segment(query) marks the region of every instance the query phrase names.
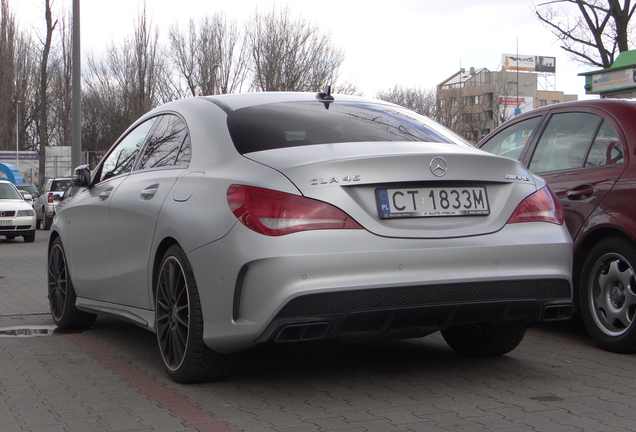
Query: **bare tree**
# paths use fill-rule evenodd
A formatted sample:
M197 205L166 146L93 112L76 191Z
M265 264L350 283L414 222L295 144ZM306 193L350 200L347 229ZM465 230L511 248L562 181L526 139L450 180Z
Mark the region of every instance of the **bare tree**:
M82 132L83 147L90 152L108 149L133 121L162 102L160 80L166 74L159 60L158 30L151 30L151 23L147 20L145 7L139 14L132 39L126 39L120 47L112 43L104 57L97 59L92 55L88 55L87 70L84 81Z
M191 19L185 35L176 23L170 29L169 37L170 43L169 56L175 65L179 75L186 83L188 93L192 96L232 93L241 90L247 78L248 72L248 58L243 41L243 37L237 29L235 21L228 21L223 14L218 13L213 16L203 18L198 25Z
M14 67L15 75L15 92L14 101L20 101L16 103L17 115L17 125L19 132L20 148L33 150L37 150L38 130L37 132L38 118L37 108L39 97L39 87L37 82L39 77L38 54L34 48L34 44L29 32L19 32L16 38L15 47Z
M53 22L51 9L50 0L45 0L46 35L40 65L40 82L38 112L39 116L38 133L39 131L39 154L40 158L39 162L38 185L44 185L45 178L46 156L46 150L48 143L48 97L47 93L48 87L48 63L51 47L53 34L57 21Z
M562 42L561 48L571 54L572 58L584 64L606 68L610 67L619 53L629 50L631 25L630 21L634 13L636 4L632 5L630 0L552 0L538 4L535 8L536 17Z
M16 31L15 26L15 16L9 12L8 0L2 0L0 3L0 94L3 95L0 99L0 149L7 150L15 147L15 113L17 112L18 100L15 96L14 60Z
M346 81L342 82L338 81L332 87L332 92L338 94L358 96L363 96L363 92L361 91L356 83L351 81Z
M333 84L338 77L338 70L344 59L344 52L332 46L329 34L323 33L317 27L301 17L293 18L288 7L281 9L274 8L268 13L261 13L257 10L247 25L247 41L253 64L253 86L258 91L319 91L329 84Z
M397 104L412 110L420 114L433 118L435 117L437 99L435 90L424 90L417 88L405 88L399 85L397 85L388 90L384 90L377 92L375 97L379 99Z

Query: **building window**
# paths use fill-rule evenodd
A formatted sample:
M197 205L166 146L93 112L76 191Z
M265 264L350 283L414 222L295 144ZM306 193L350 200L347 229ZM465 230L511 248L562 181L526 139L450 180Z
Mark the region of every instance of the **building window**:
M539 107L547 106L547 100L540 99L539 102Z
M557 104L561 102L558 100L552 100L551 103L553 104Z
M472 96L464 96L462 99L462 103L464 106L468 105L472 105L474 100Z
M457 98L453 97L450 99L450 103L451 107L457 107Z
M476 95L478 96L474 96L474 104L477 105L481 105L482 103L482 96L480 95Z

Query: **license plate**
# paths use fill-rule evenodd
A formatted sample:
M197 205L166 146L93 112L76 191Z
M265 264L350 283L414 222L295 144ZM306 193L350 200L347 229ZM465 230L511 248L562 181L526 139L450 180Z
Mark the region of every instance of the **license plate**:
M12 226L12 220L0 220L0 226Z
M380 215L383 219L394 218L437 217L466 216L486 216L490 214L489 206L485 187L435 187L429 188L377 189L377 197Z

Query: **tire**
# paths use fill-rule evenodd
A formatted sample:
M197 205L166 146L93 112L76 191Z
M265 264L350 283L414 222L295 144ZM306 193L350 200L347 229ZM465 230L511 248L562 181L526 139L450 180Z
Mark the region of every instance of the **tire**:
M22 235L23 239L24 239L25 243L31 243L35 241L35 235L36 237L35 231L30 232L30 233Z
M636 252L633 244L618 237L608 237L598 242L591 250L584 262L582 269L580 281L580 308L582 317L589 334L596 343L602 348L609 351L621 353L636 353L636 327L634 320L636 313L636 284L635 280L636 258Z
M49 304L53 320L60 329L83 329L88 328L96 321L96 315L84 312L77 309L75 305L76 296L71 279L68 273L68 268L64 250L61 240L57 237L54 241L49 252L47 271L48 283L48 292Z
M525 334L526 328L522 324L516 323L507 323L503 324L475 324L452 327L441 332L446 342L454 351L463 356L468 357L492 357L504 355L515 349L521 342Z
M203 318L200 301L194 275L185 254L178 245L173 245L167 250L162 259L155 289L155 328L159 350L167 373L172 380L181 383L188 383L212 381L224 378L229 371L230 365L228 356L213 351L203 342Z
M48 216L44 215L43 219L44 223L44 225L43 229L46 230L50 230L52 224L53 218L49 218Z

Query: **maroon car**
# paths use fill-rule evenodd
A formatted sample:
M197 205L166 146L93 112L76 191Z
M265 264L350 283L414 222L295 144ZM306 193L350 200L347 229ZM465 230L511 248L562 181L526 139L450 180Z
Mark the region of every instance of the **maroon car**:
M552 105L527 112L503 124L480 142L478 146L487 151L519 160L533 172L542 176L560 200L564 209L566 223L575 245L573 279L580 313L591 336L604 349L617 352L636 352L636 284L635 280L636 260L636 101L604 99L598 99Z

